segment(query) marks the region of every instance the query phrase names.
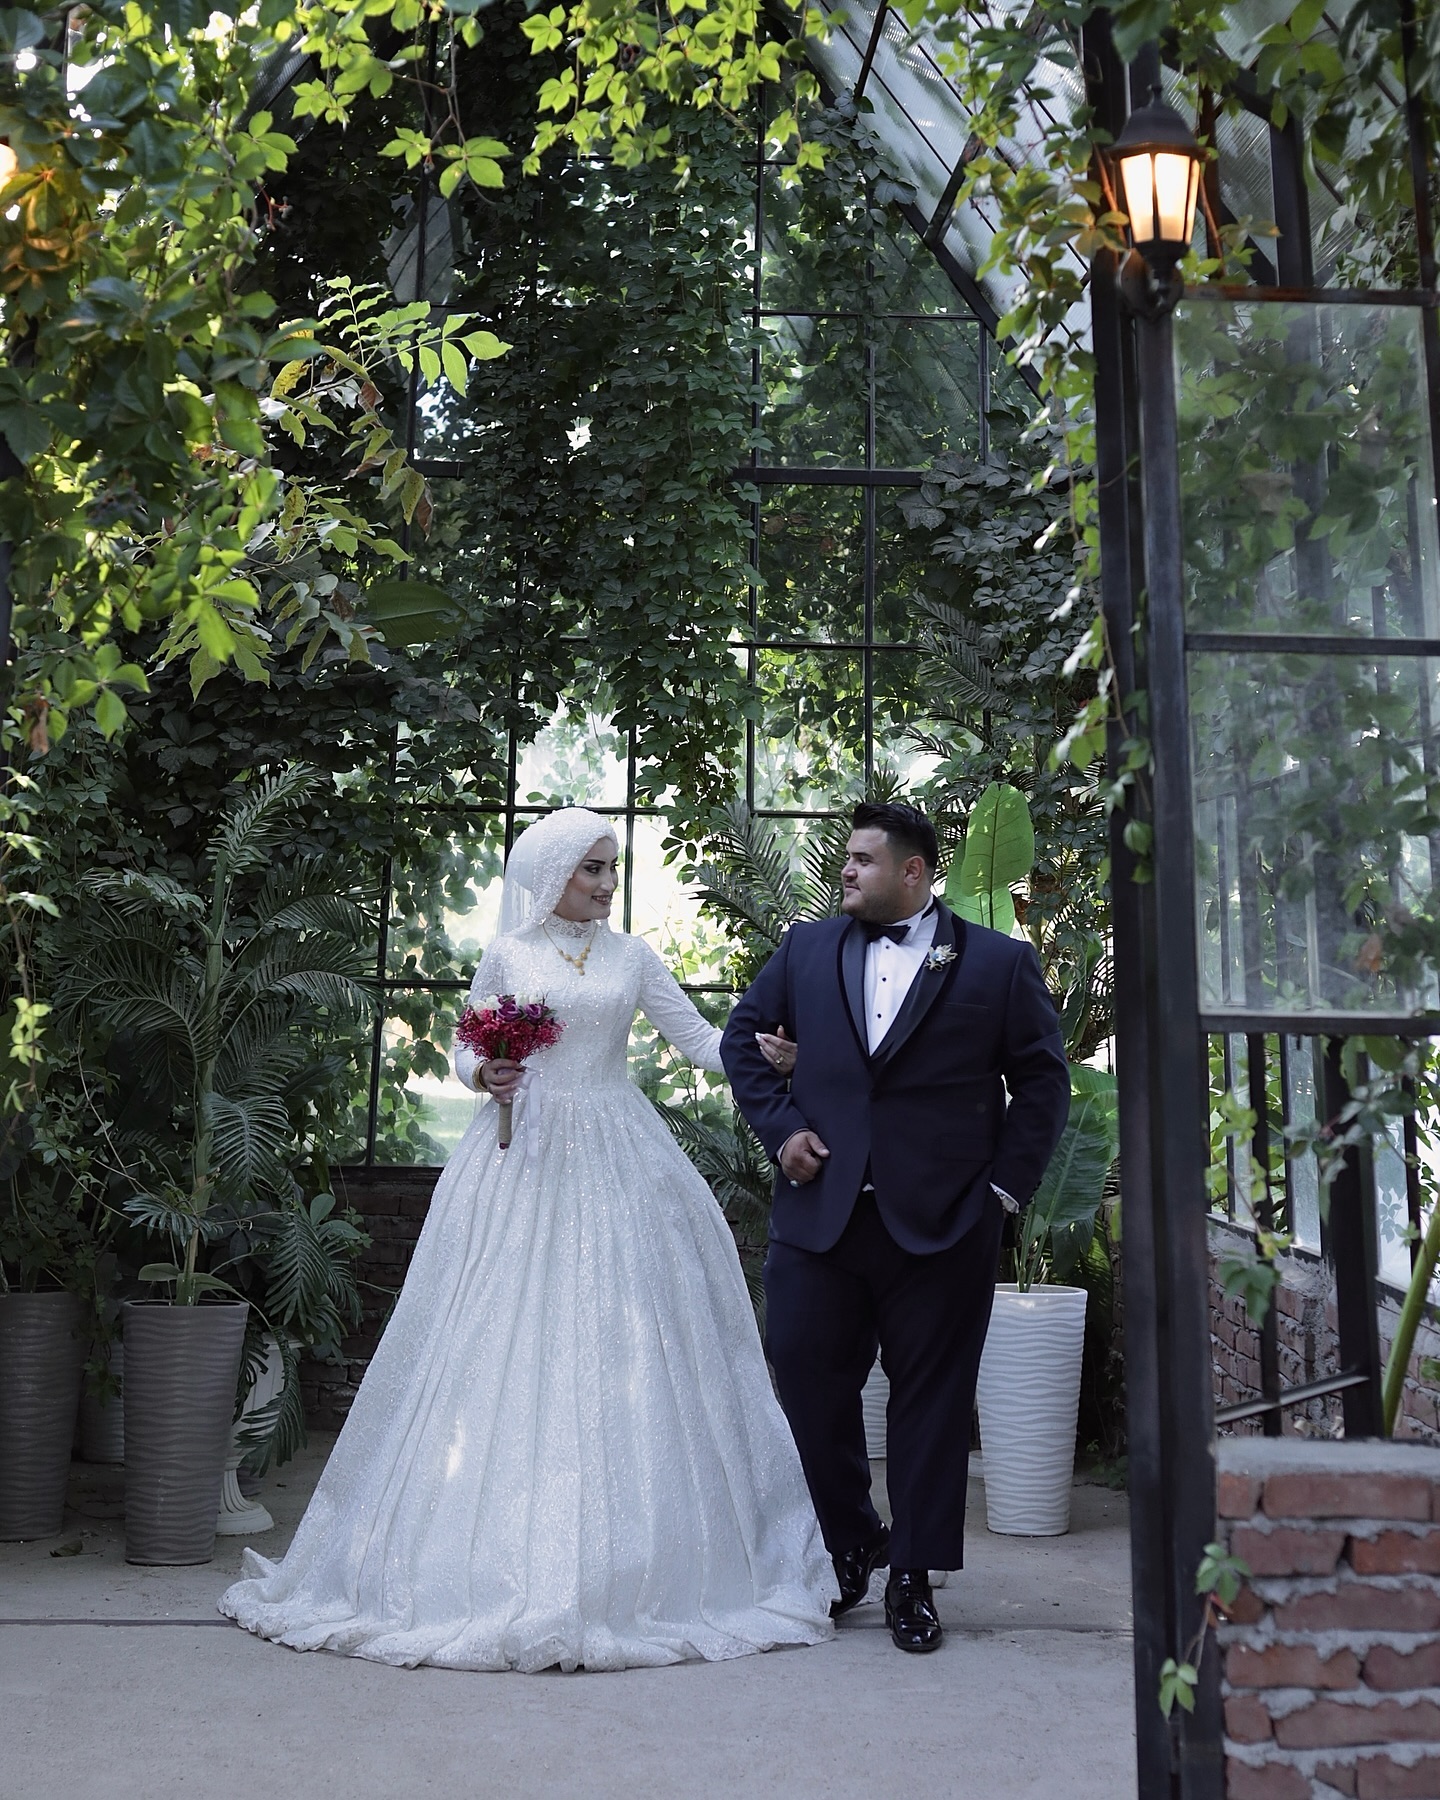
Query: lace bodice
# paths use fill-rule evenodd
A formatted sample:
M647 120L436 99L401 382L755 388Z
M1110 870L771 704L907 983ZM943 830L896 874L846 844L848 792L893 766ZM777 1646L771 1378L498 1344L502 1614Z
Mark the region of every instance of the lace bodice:
M549 921L553 939L539 923L496 939L485 952L470 990L471 1005L495 994L510 993L524 999L545 998L566 1027L558 1044L530 1059L530 1066L549 1089L592 1087L627 1082L630 1027L638 1010L689 1061L712 1072L723 1072L719 1050L721 1031L707 1023L646 941L613 931L600 921L582 974L559 950L578 958L588 937L588 927L577 932L563 921ZM474 1053L457 1045L454 1062L460 1081L473 1088L477 1060Z

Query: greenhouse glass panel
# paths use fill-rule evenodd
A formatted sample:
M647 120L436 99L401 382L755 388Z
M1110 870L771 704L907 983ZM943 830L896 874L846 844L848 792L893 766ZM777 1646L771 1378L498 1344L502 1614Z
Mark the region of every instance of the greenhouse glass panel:
M788 315L763 319L762 378L765 386L767 407L763 426L776 464L864 466L866 462L866 409L868 366L862 323L848 319Z
M1209 1012L1413 1013L1440 1005L1430 918L1440 846L1434 827L1440 765L1440 665L1428 658L1196 650L1189 661L1202 1006Z
M628 792L629 766L626 741L602 711L576 714L561 708L533 741L520 750L514 787L517 804L550 808L573 803L602 811L626 808Z
M1176 318L1181 480L1187 572L1187 624L1190 629L1393 637L1440 636L1440 555L1419 309L1398 306L1196 302L1183 305Z
M866 699L861 656L847 653L762 651L757 656L757 681L762 709L755 751L755 803L758 809L814 811L836 807L864 784Z
M664 819L639 816L635 819L626 881L630 908L629 931L646 938L679 981L700 986L725 985L725 964L734 947L732 935L700 912L696 888L681 879L680 865L665 862L664 844L669 832Z
M884 318L875 326L875 462L881 468L921 468L943 453L977 456L980 450L980 378L978 328L955 321L920 322Z
M375 1159L391 1165L430 1166L443 1163L459 1142L475 1111L476 1095L456 1078L447 1050L466 999L465 988L438 992L413 992L391 999L403 1009L386 1020L382 1040Z
M1318 1251L1321 1241L1320 1183L1318 1161L1313 1149L1287 1159L1292 1234L1296 1243ZM1285 1115L1292 1124L1307 1124L1315 1120L1320 1100L1315 1061L1316 1039L1308 1037L1289 1036L1284 1038Z
M859 640L864 634L865 523L863 494L856 488L814 485L767 488L760 517L758 622L760 638L841 642Z
M497 931L503 867L503 818L478 814L463 831L447 836L438 818L432 856L423 867L392 870L390 920L387 936L387 972L391 979L410 981L469 980L484 948Z
M904 502L916 498L913 490L881 490L876 494L874 635L877 643L914 643L920 640L925 620L915 603L929 575L933 580L932 531L910 524Z

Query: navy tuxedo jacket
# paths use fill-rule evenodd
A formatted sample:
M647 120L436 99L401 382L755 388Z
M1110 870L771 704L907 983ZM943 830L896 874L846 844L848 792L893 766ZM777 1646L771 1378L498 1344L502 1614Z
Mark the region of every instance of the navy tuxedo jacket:
M772 1158L798 1129L815 1131L831 1152L819 1176L798 1188L778 1175L772 1212L771 1238L815 1253L829 1250L843 1233L869 1168L880 1216L900 1247L923 1255L949 1248L996 1205L992 1181L1025 1205L1032 1198L1063 1130L1069 1107L1069 1075L1055 1009L1031 944L963 921L939 904L934 946L943 955L921 967L895 1020L873 1056L868 1052L864 1021L865 933L846 917L794 925L731 1014L722 1040L722 1056L737 1102ZM753 1034L782 1025L800 1048L789 1086L764 1060Z

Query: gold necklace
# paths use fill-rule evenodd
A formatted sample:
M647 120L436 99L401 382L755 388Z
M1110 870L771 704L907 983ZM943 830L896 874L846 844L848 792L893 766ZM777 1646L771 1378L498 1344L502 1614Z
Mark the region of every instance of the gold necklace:
M585 972L585 966L593 948L598 934L598 920L593 927L584 949L578 956L573 956L562 948L555 940L550 931L547 923L542 922L542 930L556 952L582 976Z

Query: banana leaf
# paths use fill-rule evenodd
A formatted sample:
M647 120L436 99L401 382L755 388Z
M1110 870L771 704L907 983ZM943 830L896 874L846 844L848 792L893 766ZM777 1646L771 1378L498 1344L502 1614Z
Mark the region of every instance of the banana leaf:
M1081 1066L1072 1069L1071 1114L1023 1224L1018 1261L1020 1286L1027 1287L1038 1278L1047 1260L1051 1279L1065 1281L1088 1254L1107 1179L1118 1148L1118 1101L1114 1075Z
M960 917L969 921L1009 935L1017 921L1012 896L1008 888L993 889L981 894L959 896L952 901L947 890L947 902Z
M970 812L963 856L952 868L946 885L946 901L963 918L1008 934L1016 921L1010 889L1028 876L1034 859L1034 832L1025 796L1009 784L993 783L984 790Z

